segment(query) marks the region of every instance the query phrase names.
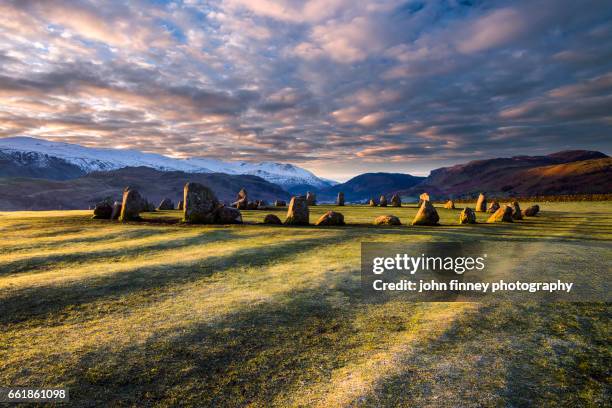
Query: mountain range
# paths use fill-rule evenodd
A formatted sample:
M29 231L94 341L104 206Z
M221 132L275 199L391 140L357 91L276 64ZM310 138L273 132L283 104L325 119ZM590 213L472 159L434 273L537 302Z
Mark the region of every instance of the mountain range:
M498 197L570 194L595 194L612 192L612 159L602 152L581 150L565 151L543 156L521 156L480 160L432 170L428 178L399 173L364 173L340 184L321 178L306 170L290 164L233 162L210 159L178 159L130 150L98 149L25 137L0 139L0 210L32 209L73 209L86 208L105 198L119 199L123 188L128 185L136 187L150 200L156 203L167 197L178 202L182 194L183 185L188 181L200 182L212 188L222 201L233 201L238 190L245 186L251 199L271 201L313 191L322 203L334 201L338 192L343 191L348 202L362 202L372 198L399 193L405 201L415 200L423 192L428 192L433 199L472 198L481 192Z

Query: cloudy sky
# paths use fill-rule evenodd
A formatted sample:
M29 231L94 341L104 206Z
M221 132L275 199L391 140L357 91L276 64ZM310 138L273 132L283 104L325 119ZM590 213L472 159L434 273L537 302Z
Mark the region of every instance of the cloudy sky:
M136 149L179 157L202 156L239 160L291 162L314 171L319 175L340 180L365 171L392 171L426 174L433 168L478 158L547 153L570 148L598 149L612 154L612 2L584 0L476 1L337 0L99 1L52 1L4 0L0 2L0 137L25 135L95 146Z

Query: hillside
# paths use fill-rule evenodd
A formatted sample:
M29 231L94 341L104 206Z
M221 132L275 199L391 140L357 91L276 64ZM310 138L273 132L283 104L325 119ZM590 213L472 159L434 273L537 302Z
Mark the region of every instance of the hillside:
M250 198L271 201L278 198L287 200L288 194L278 186L255 176L215 173L191 174L183 172L165 172L144 167L127 168L106 172L95 172L80 178L62 181L28 178L0 178L0 210L85 209L108 196L119 201L123 188L129 185L135 187L149 200L157 205L164 197L169 197L176 203L182 196L184 184L189 181L201 183L210 187L222 201L231 202L242 187L247 189Z
M407 174L395 173L365 173L357 176L345 182L323 190L318 192L319 200L332 201L336 199L338 192L344 192L346 201L360 201L367 200L373 197L377 199L382 194L389 194L412 187L424 180L424 177L418 177Z
M549 195L564 194L587 194L608 193L612 191L612 159L600 152L578 150L560 152L545 156L521 156L474 161L445 168L436 169L420 184L412 188L402 191L402 195L417 196L425 190L436 199L451 197L457 198L477 195L480 192L501 196Z

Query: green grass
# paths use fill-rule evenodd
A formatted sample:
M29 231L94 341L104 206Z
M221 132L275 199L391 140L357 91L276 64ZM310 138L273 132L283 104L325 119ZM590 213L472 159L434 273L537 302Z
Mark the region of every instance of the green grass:
M341 211L348 227L291 227L257 225L269 211L284 217L285 209L243 212L246 225L218 226L190 226L174 223L181 215L176 211L143 214L146 222L125 224L91 219L88 211L0 213L0 386L67 386L74 406L287 406L552 406L603 406L610 398L610 306L605 304L540 304L410 303L395 299L374 305L361 300L359 279L360 241L413 242L482 240L498 246L507 241L531 242L536 253L532 268L540 268L566 248L586 254L610 255L612 236L612 203L605 202L541 203L542 215L512 224L457 225L459 210L440 209L441 227L407 227L417 207L387 208L317 206L311 209L311 223L329 209ZM371 221L381 214L396 214L405 225L394 227L373 227Z

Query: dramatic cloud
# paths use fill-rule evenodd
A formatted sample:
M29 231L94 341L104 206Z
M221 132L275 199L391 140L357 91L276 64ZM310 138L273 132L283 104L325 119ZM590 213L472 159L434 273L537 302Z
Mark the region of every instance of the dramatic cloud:
M327 177L342 179L363 171L396 171L425 174L432 168L461 161L494 156L546 153L569 148L597 149L612 153L612 6L609 1L532 0L528 1L301 0L67 1L8 0L0 3L0 137L27 135L103 147L132 148L180 157L203 156L245 160L268 160L294 162Z

